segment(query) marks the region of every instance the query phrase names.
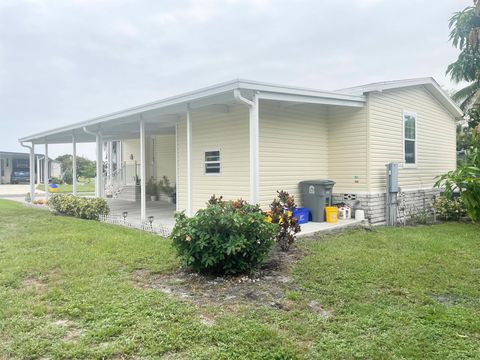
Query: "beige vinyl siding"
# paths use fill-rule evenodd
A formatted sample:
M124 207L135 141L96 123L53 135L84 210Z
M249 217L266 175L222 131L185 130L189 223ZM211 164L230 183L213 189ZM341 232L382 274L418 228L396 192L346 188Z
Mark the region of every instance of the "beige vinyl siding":
M329 148L328 165L328 174L330 179L336 182L334 189L334 193L352 193L365 192L368 190L367 167L367 112L365 107L361 108L329 107L328 112L328 144Z
M145 154L146 160L146 170L147 182L152 176L158 179L165 175L169 178L172 184L175 184L176 174L176 167L175 135L167 134L169 135L162 135L146 136L146 150ZM135 162L139 167L140 161L140 148L139 139L128 139L123 142L123 158L127 167L127 177L129 180L133 177L135 172L134 167ZM153 139L155 139L155 158L153 155ZM154 159L155 159L157 170L154 169ZM131 158L133 154L133 161Z
M122 148L123 150L123 156L122 158L128 163L137 161L137 163L140 163L140 150L139 139L127 139L129 140L124 140ZM131 155L133 155L133 159L131 159Z
M154 136L155 140L155 151L156 173L157 179L161 179L163 176L167 176L173 186L176 180L176 156L175 139L175 135L169 135L158 135Z
M248 107L240 105L230 107L229 113L207 113L195 112L191 113L192 123L192 206L194 211L203 207L213 193L218 196L222 195L226 199L234 199L238 198L249 199L249 146L248 123ZM187 167L186 144L186 121L184 120L178 125L179 176L178 184L179 188L178 192L179 209L184 210L187 206ZM204 175L204 152L210 150L220 150L221 164L221 174Z
M294 195L298 203L302 203L298 185L300 181L305 180L328 178L328 126L326 116L326 106L307 105L281 106L278 103L264 101L260 102L259 129L260 205L265 208L275 198L277 190L285 190Z
M137 171L135 164L140 164L140 150L139 139L127 139L129 140L124 140L122 146L123 156L125 167L125 178L128 185L135 185L135 175L140 176L139 169L137 165Z
M452 115L443 108L423 86L385 91L381 93L372 93L368 95L370 123L370 152L371 192L383 192L385 188L385 164L392 161L400 163L399 176L399 184L403 190L425 189L433 186L435 176L455 168L456 164L456 141L455 120ZM415 168L404 168L403 115L404 111L417 113L416 124L416 135L417 147Z

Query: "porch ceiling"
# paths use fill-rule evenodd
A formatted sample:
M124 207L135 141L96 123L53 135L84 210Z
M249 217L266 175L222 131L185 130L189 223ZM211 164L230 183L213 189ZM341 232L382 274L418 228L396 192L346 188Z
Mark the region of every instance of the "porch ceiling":
M154 134L171 133L174 127L185 115L188 108L192 112L228 112L229 106L237 103L234 94L234 90L240 90L243 97L252 98L255 92L261 100L277 101L282 103L309 104L320 104L336 106L352 106L359 107L364 106L365 97L361 95L352 95L301 88L289 87L243 80L235 80L139 106L81 122L18 139L22 142L31 142L35 144L54 143L71 143L73 134L77 143L95 142L95 136L87 133L82 129L86 128L93 133L101 129L103 139L121 139L138 137L139 131L139 122L143 119L147 134Z

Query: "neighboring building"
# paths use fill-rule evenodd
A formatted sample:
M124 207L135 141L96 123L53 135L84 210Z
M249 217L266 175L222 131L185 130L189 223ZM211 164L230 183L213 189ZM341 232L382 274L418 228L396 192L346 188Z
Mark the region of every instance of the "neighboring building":
M330 179L336 182L334 189L336 201L360 200L372 223L384 222L385 218L385 163L394 162L400 163L399 181L407 203L413 206L430 200L430 196L439 192L433 186L435 176L456 168L456 121L463 113L432 78L377 83L330 92L261 83L252 81L236 80L130 109L69 126L20 139L35 144L71 142L72 133L76 142L97 142L98 150L107 142L107 158L114 156L117 169L106 169L106 184L119 183L123 186L135 186L140 178L141 185L149 178L167 177L177 186L177 209L192 213L203 206L212 194L221 195L228 199L243 198L266 207L281 188L295 195L301 205L302 201L298 183L303 180ZM97 195L104 194L103 177L99 177ZM102 171L103 153L97 156L97 170ZM142 200L142 214L145 219L145 199Z
M5 152L0 152L0 184L25 183L29 182L30 167L29 160L29 153ZM43 176L44 170L43 163L44 155L35 154L35 160L34 169L36 182L43 182ZM54 177L58 177L61 175L60 164L55 161L50 159L50 163L49 178Z

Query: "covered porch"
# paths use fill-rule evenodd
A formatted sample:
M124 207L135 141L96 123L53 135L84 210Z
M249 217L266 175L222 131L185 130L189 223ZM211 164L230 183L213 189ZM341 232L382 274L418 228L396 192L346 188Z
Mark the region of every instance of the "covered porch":
M288 130L289 117L285 114L299 117L304 123L309 122L310 128L305 127L305 134L298 134L299 142L306 136L314 137L319 134L326 140L330 121L327 116L329 108L360 110L365 106L365 97L308 89L289 87L242 80L236 80L132 108L20 139L21 143L33 154L36 147L43 146L48 160L48 145L70 143L72 147L73 171L73 194L77 194L77 180L76 147L78 143L96 143L96 165L95 196L107 198L111 205L113 217L123 217L125 211L130 221L146 225L161 222L167 227L173 224L173 212L185 211L187 215L193 215L197 209L201 208L212 194L223 195L227 199L242 198L265 207L280 188L286 184L270 164L278 156L272 156L267 152L277 148L275 144L267 148L260 154L260 133L269 134L271 140L281 139L284 134L272 132L281 124ZM302 159L302 168L298 165L299 159L292 159L288 185L292 188L307 176L327 176L327 152L317 148L325 145L327 141L311 141L309 145L317 160L317 164L311 165L308 158ZM159 201L149 201L149 180L158 181L164 177L168 177L175 188L176 204L167 203L165 197ZM169 144L165 152L159 151L159 146ZM48 185L46 181L44 195L48 197ZM270 141L263 135L262 145ZM285 145L280 150L292 152ZM34 179L30 181L34 191ZM259 129L262 122L264 131ZM262 170L264 175L260 185Z
M116 224L139 228L143 226L147 226L146 230L152 230L163 235L169 235L175 224L174 216L176 209L176 205L165 201L147 201L146 206L146 211L148 216L146 221L142 221L140 205L138 202L129 201L110 198L107 200L110 210L110 215L102 220L103 221Z

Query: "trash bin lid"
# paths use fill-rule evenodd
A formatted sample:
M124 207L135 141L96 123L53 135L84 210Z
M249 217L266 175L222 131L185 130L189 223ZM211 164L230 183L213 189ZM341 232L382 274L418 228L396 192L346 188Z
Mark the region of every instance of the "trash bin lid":
M335 185L335 181L326 179L321 179L319 180L306 180L299 183L301 184L314 185L331 186Z

